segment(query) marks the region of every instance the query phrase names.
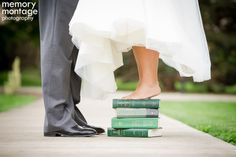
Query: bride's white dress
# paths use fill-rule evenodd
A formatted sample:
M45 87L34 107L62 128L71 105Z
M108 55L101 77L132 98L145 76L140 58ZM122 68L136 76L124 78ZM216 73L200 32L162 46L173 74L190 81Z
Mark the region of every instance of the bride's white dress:
M210 62L208 48L201 18L198 1L196 0L80 0L69 25L69 30L72 37L72 42L80 49L77 60L75 71L82 79L82 90L80 95L95 98L99 98L110 92L116 91L116 85L113 72L119 67L123 65L122 52L126 52L131 49L133 45L144 46L149 49L155 50L160 53L160 58L168 65L175 68L179 72L181 76L192 76L194 81L198 82L210 79Z

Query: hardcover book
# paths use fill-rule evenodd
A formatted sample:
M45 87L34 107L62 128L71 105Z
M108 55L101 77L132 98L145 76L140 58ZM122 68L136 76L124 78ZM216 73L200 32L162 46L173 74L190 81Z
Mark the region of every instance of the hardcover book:
M143 118L148 117L146 118L151 117L149 118L154 117L152 118L157 117L159 116L159 110L157 109L141 108L117 108L115 109L117 117L120 118Z
M153 128L158 128L158 118L118 118L114 117L113 119L112 117L112 128L147 128L151 129L151 128L155 129Z
M134 99L136 100L132 99L113 99L113 108L152 108L156 109L159 108L159 103L160 99Z
M154 129L118 129L108 128L107 132L108 136L115 137L158 137L162 136L161 129L162 128Z

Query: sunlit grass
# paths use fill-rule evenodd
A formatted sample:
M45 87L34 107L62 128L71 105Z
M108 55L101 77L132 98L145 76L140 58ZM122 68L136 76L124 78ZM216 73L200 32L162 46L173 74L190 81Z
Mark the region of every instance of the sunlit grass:
M0 112L8 111L9 110L13 108L21 106L26 105L34 101L36 98L35 96L23 95L10 95L0 94Z
M160 107L161 105L161 110L160 108L161 113L165 114L176 119L185 123L193 127L202 131L210 134L225 141L233 144L236 145L236 102L170 102L162 101Z

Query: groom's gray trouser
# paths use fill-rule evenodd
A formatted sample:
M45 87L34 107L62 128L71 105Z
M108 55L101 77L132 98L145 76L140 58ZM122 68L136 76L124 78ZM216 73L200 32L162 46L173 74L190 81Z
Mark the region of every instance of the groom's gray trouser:
M80 100L80 87L81 81L79 77L74 73L74 66L75 60L77 56L78 50L74 46L71 41L71 37L68 30L68 25L71 18L78 2L78 0L40 0L39 5L39 10L40 32L41 54L41 64L42 84L45 109L46 114L45 115L44 131L46 132L59 130L69 128L77 125L74 119L74 114L77 113L84 120L85 120L79 110L75 107L75 103L78 103Z

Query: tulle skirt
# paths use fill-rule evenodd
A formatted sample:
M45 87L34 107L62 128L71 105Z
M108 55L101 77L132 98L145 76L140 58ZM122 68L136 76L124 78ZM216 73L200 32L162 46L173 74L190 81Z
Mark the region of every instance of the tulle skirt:
M211 79L210 68L211 65L207 43L203 27L198 1L196 0L80 0L69 25L69 30L72 37L72 42L79 48L79 52L76 64L75 71L82 79L82 84L81 95L92 98L100 98L111 92L113 92L117 89L113 72L118 68L123 65L122 52L127 52L134 46L142 46L156 51L160 53L160 58L168 65L174 68L179 72L180 76L193 77L194 82L199 82Z

